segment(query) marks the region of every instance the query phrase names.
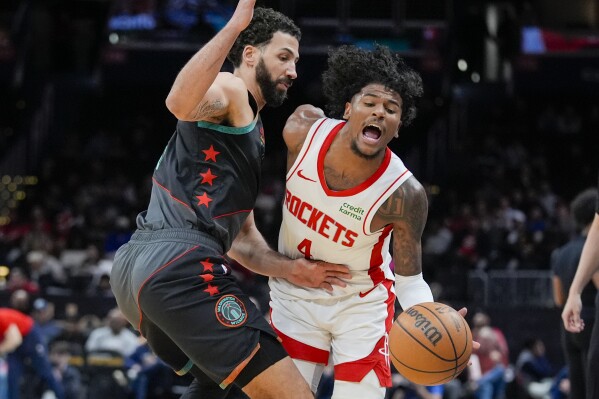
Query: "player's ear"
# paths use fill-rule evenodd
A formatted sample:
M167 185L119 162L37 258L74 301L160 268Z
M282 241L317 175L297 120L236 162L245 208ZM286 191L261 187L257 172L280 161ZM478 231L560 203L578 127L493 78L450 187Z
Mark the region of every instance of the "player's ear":
M399 125L395 133L394 137L397 138L399 137L399 131L401 127L401 123L402 125L401 120L399 124Z
M248 66L253 67L258 63L260 52L258 48L250 45L246 45L243 50L242 56L243 62L247 64Z
M343 119L348 120L351 114L351 103L347 102L345 105L344 113L343 115Z

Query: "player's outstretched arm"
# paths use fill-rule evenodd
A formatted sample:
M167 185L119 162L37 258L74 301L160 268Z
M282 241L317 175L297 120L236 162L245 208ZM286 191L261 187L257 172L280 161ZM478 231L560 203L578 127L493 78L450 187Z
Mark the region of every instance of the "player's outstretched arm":
M599 270L599 214L596 214L588 234L581 256L575 276L570 287L568 297L561 316L566 330L576 333L584 330L584 322L580 317L580 313L582 309L581 293L584 288L589 282L594 274Z
M236 260L241 264L256 273L271 277L284 278L297 285L314 288L323 288L331 291L333 285L345 287L345 282L341 279L350 279L351 275L347 266L318 261L313 261L301 258L293 260L271 249L256 227L252 211L247 219L228 253L230 257Z
M396 280L395 284L397 297L403 310L415 304L434 301L430 288L423 278L422 271L421 237L426 223L428 212L428 203L425 189L416 178L411 177L398 188L378 211L377 216L393 226L393 257L395 268Z
M205 98L220 71L228 53L232 47L237 37L250 24L253 14L255 0L240 0L233 15L226 25L207 43L197 52L193 56L179 72L172 86L166 101L166 105L170 112L181 120L196 121L207 117L224 114L227 104L224 92L217 87L213 87L213 93Z

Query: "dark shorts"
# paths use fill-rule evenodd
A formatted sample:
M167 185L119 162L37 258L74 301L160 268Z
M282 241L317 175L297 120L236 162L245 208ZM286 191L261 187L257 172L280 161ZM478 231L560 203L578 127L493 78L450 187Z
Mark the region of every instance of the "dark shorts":
M246 294L242 292L236 281L231 275L231 269L224 257L222 247L212 237L196 231L184 229L170 229L154 231L137 231L129 242L119 249L115 257L111 275L111 285L120 309L131 323L146 338L152 350L179 374L184 374L195 366L223 388L232 383L258 351L261 332L277 337L270 326ZM286 355L282 353L271 360L272 364Z

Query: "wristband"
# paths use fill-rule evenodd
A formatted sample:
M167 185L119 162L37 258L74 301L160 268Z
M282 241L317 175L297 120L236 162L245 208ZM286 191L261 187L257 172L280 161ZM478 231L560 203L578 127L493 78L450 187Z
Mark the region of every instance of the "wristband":
M429 286L423 278L422 272L413 276L404 276L395 274L395 287L398 300L403 310L405 310L416 304L426 302L434 302L432 292Z

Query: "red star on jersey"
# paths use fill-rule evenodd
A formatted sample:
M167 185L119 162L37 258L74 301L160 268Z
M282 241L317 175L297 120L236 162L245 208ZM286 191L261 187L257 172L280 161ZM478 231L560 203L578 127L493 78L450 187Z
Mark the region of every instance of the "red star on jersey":
M204 282L209 282L213 280L214 278L215 277L211 274L202 274L198 276L202 278L203 278Z
M200 173L200 174L203 178L201 182L201 184L207 183L208 184L212 186L213 182L213 180L217 177L219 176L212 174L210 167L206 173Z
M213 268L214 264L206 260L207 261L201 261L200 263L203 265L204 269L203 271L206 272L208 271L213 272Z
M208 284L208 288L202 291L209 293L211 297L219 293L219 291L217 287L210 284Z
M212 201L212 199L208 197L206 193L204 193L204 194L200 196L196 196L196 197L199 201L197 205L199 206L202 205L208 207L210 202Z
M202 150L202 152L204 152L206 154L205 161L211 160L215 162L216 162L216 156L221 153L215 150L212 144L208 150Z

